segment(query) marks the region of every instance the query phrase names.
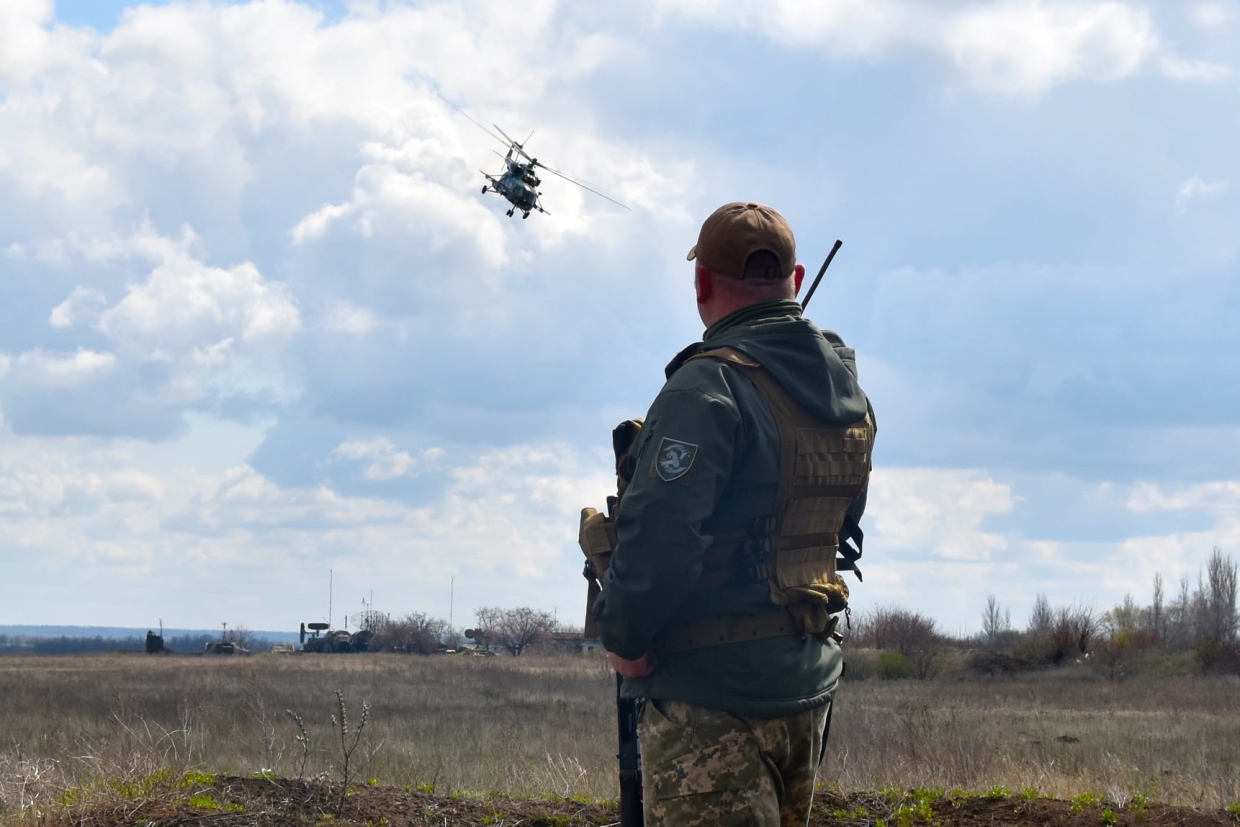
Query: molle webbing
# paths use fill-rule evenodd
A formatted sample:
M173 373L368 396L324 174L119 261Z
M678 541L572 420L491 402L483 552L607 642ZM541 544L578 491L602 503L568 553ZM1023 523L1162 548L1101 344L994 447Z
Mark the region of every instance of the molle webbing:
M835 626L828 616L847 607L847 588L835 572L840 530L849 507L865 486L870 472L874 427L868 415L852 425L828 427L800 406L755 359L734 348L718 348L695 355L692 359L713 358L739 367L767 402L778 431L780 443L780 473L774 514L739 529L716 534L714 544L702 553L703 573L693 587L697 590L717 588L746 570L753 579L768 581L772 603L785 609L750 619L716 619L693 624L692 632L674 632L677 650L789 634L828 634ZM670 631L660 638L659 651L672 644Z

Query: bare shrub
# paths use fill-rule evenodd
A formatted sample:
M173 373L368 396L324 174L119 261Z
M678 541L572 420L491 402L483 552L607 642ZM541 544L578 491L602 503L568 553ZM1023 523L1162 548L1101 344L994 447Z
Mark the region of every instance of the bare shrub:
M237 647L250 651L254 651L260 647L260 642L256 635L246 626L238 624L232 629L225 632L224 636L224 640L232 643Z
M342 782L340 796L337 803L337 818L342 814L352 775L356 768L353 758L359 745L368 720L370 704L362 702L360 720L350 737L350 731L344 694L337 688L335 695L337 700L339 716L332 715L331 720L333 729L338 735L342 761L341 768Z
M1049 634L1054 624L1054 616L1047 597L1044 593L1040 593L1036 596L1028 625L1026 630L1027 634L1035 636Z
M370 651L391 651L426 655L434 653L439 649L441 638L450 632L448 623L441 619L431 617L421 612L413 612L397 620L390 620L376 631L370 641L369 646Z
M1013 654L1017 659L1037 663L1060 665L1081 659L1088 655L1098 630L1099 622L1092 607L1082 604L1061 607L1057 610L1053 610L1044 594L1038 594L1026 633L1013 649Z
M489 645L497 645L518 656L547 636L557 625L552 613L534 610L528 607L506 609L483 607L475 610L478 625L472 636L477 642Z
M936 621L921 614L895 606L879 606L859 617L854 638L859 645L881 650L894 650L912 671L908 676L923 679L933 676L939 651L944 641L937 631ZM899 669L892 667L885 671L894 678ZM880 665L877 676L883 677L885 670Z
M843 678L847 680L865 681L875 677L877 656L873 651L865 650L845 650L845 661Z

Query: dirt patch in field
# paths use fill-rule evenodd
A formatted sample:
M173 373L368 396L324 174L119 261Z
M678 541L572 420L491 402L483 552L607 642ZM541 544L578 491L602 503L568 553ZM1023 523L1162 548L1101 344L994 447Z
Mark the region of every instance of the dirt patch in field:
M375 785L353 788L341 803L341 785L328 782L279 779L219 778L211 784L179 796L161 796L141 801L73 808L53 815L43 823L103 827L307 827L439 827L443 825L487 825L491 827L568 827L572 825L614 825L619 822L615 804L581 802L552 797L528 800L436 794ZM904 797L818 792L810 822L813 827L874 827L878 822L895 827L1030 827L1046 825L1069 827L1239 827L1240 818L1226 811L1166 806L1152 803L1119 807L1104 803L975 796L930 796L911 793Z

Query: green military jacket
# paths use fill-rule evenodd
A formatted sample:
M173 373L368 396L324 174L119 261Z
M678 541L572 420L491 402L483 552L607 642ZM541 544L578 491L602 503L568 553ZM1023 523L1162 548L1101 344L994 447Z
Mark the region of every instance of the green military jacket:
M702 341L683 350L666 368L667 381L649 411L631 456L636 457L633 478L622 500L616 528L619 541L593 610L605 649L632 660L656 648L656 637L667 624L705 620L722 614L755 615L772 611L767 583L741 576L718 588L693 590L702 569L701 557L715 533L743 527L773 512L780 473L778 428L761 394L739 368L715 359L686 360L705 350L728 346L753 356L803 408L830 426L854 424L872 410L857 380L854 352L835 334L822 331L802 316L798 302L778 299L735 311L706 331ZM786 636L677 652L660 656L656 670L644 679L625 679L625 696L674 699L745 715L788 716L829 702L842 669L842 654L834 641ZM866 500L863 492L849 513L859 519Z

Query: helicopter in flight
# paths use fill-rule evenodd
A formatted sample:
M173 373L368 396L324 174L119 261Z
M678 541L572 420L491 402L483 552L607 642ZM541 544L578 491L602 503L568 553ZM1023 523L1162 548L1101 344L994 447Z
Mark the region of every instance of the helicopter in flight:
M439 93L441 99L484 132L507 147L507 152L502 157L505 165L502 171L494 175L482 170L488 182L481 188L481 193L494 192L504 197L511 205L505 214L511 218L519 210L523 219L527 219L532 211L550 214L541 204L541 195L538 188L543 183L536 170L540 168L626 209L631 208L595 189L559 171L548 166L526 152L525 147L533 133L522 142L515 141L497 125L492 125L499 135L484 126Z

